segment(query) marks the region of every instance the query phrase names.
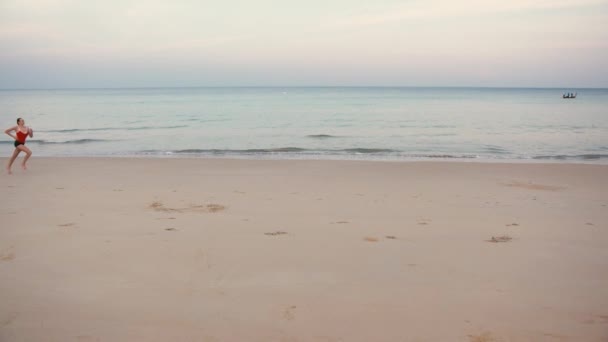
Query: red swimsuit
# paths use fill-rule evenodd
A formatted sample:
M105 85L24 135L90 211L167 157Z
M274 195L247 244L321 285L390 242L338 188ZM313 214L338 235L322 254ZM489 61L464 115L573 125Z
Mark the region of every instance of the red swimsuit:
M16 137L17 137L17 141L21 143L25 144L26 139L28 135L27 133L24 133L19 130L17 130Z

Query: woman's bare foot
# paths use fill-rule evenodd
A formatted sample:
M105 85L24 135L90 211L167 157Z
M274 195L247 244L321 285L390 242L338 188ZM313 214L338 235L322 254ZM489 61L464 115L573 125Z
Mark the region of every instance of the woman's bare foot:
M21 165L21 166L24 171L27 170L27 166L24 164Z
M9 175L12 175L12 172L10 168L7 168L7 171Z

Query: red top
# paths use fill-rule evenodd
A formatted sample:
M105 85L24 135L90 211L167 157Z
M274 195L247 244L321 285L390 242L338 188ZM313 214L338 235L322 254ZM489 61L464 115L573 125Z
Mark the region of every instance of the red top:
M25 143L26 139L28 135L27 133L24 133L19 130L17 130L16 137L18 142Z

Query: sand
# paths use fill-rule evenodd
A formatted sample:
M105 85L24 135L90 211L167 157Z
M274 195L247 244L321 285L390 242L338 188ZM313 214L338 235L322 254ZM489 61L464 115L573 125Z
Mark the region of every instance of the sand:
M41 158L33 157L26 172L20 171L18 159L12 176L1 174L0 285L0 341L608 341L608 166L577 164L532 164L433 162L277 161L209 159Z

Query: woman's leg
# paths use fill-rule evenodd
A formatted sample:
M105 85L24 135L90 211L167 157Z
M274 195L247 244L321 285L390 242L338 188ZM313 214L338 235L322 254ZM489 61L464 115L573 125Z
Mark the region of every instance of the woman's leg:
M32 153L30 149L24 145L19 145L17 148L21 151L25 152L26 154L26 155L23 160L21 166L22 164L22 169L27 170L26 163L27 161L30 157Z
M11 168L13 163L17 157L18 155L18 154L22 151L17 148L16 147L11 157L7 166L7 168L8 174L12 174Z

